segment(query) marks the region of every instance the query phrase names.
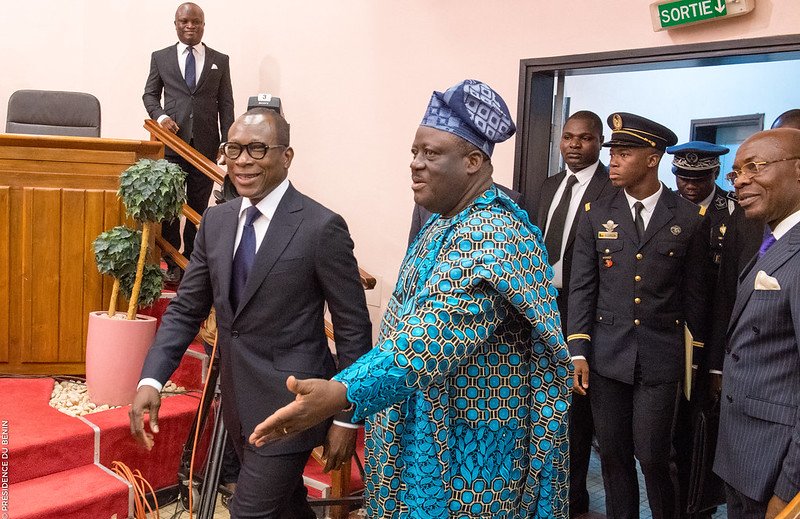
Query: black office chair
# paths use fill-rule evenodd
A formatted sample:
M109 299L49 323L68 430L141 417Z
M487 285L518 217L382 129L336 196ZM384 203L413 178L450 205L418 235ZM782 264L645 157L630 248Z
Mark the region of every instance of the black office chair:
M19 90L12 94L8 102L6 132L20 134L53 135L92 137L100 137L101 115L100 104L96 97L90 94L77 92L33 90Z

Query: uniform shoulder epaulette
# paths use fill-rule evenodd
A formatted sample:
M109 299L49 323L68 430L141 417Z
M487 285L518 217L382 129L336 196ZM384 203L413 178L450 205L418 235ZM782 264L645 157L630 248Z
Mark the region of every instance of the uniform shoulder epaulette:
M585 207L585 212L589 212L590 210L591 202L586 202Z
M699 213L701 216L705 216L707 209L707 207L700 206Z

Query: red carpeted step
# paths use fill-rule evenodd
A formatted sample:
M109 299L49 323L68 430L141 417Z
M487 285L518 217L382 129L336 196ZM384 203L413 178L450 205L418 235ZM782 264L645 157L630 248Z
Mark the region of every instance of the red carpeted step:
M100 464L111 468L113 461L120 461L133 470L139 469L143 476L156 490L177 484L177 472L184 443L188 436L190 427L199 403L199 395L180 395L162 399L162 403L159 413L159 433L155 437L155 444L150 452L140 447L131 436L128 415L129 406L86 415L85 419L98 426L100 430Z
M4 447L8 449L9 478L13 484L93 463L94 453L94 433L90 426L78 419L67 415L51 407L49 401L54 383L51 378L32 379L0 378L0 408L2 412L2 424Z
M15 519L101 519L116 517L120 519L129 517L130 489L128 485L102 468L92 464L10 485L8 495L8 517ZM17 470L16 465L12 470Z

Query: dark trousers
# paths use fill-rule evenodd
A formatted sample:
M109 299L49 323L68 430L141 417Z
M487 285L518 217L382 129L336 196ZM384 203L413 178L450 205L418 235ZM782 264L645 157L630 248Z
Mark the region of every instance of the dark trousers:
M248 448L244 448L241 468L236 490L230 507L231 519L315 519L315 515L307 501L307 493L302 476L304 468L310 455L310 451L276 456L263 456Z
M728 519L764 519L768 503L756 501L738 491L726 483L725 486Z
M214 182L180 156L167 155L166 160L178 165L188 174L186 184L187 204L202 216L208 205L208 201L214 186ZM162 237L180 251L181 246L180 219L176 219L170 222L162 222ZM197 229L195 225L187 221L184 227L183 238L183 255L188 259L190 258ZM169 265L173 264L171 258L165 260Z
M639 519L639 489L635 459L639 460L644 475L648 499L654 519L674 519L677 513L677 483L674 476L674 467L671 461L671 437L678 386L678 381L651 386L641 384L640 376L635 377L634 384L628 384L591 372L590 377L590 400L600 452L602 472L606 497L607 516L611 519Z
M237 483L241 468L241 464L236 452L231 436L228 434L224 447L222 463L220 471L220 483L224 485L231 483Z
M588 512L589 506L589 495L586 483L591 451L592 438L594 427L589 397L573 394L572 404L569 410L569 436L570 470L569 504L570 518Z
M680 517L685 518L689 517L687 510L688 495L692 461L693 443L692 418L692 402L686 400L682 390L677 402L676 417L673 438L673 444L675 455L674 459L677 470L677 477L679 488L679 503Z

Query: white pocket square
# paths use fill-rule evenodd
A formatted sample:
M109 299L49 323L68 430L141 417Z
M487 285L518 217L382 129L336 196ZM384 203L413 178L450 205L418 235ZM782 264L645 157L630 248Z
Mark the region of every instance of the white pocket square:
M779 283L777 279L768 275L763 270L758 272L755 279L754 288L756 290L780 290L781 288Z
M218 67L215 63L213 64L212 65L211 69L214 70L218 69Z

